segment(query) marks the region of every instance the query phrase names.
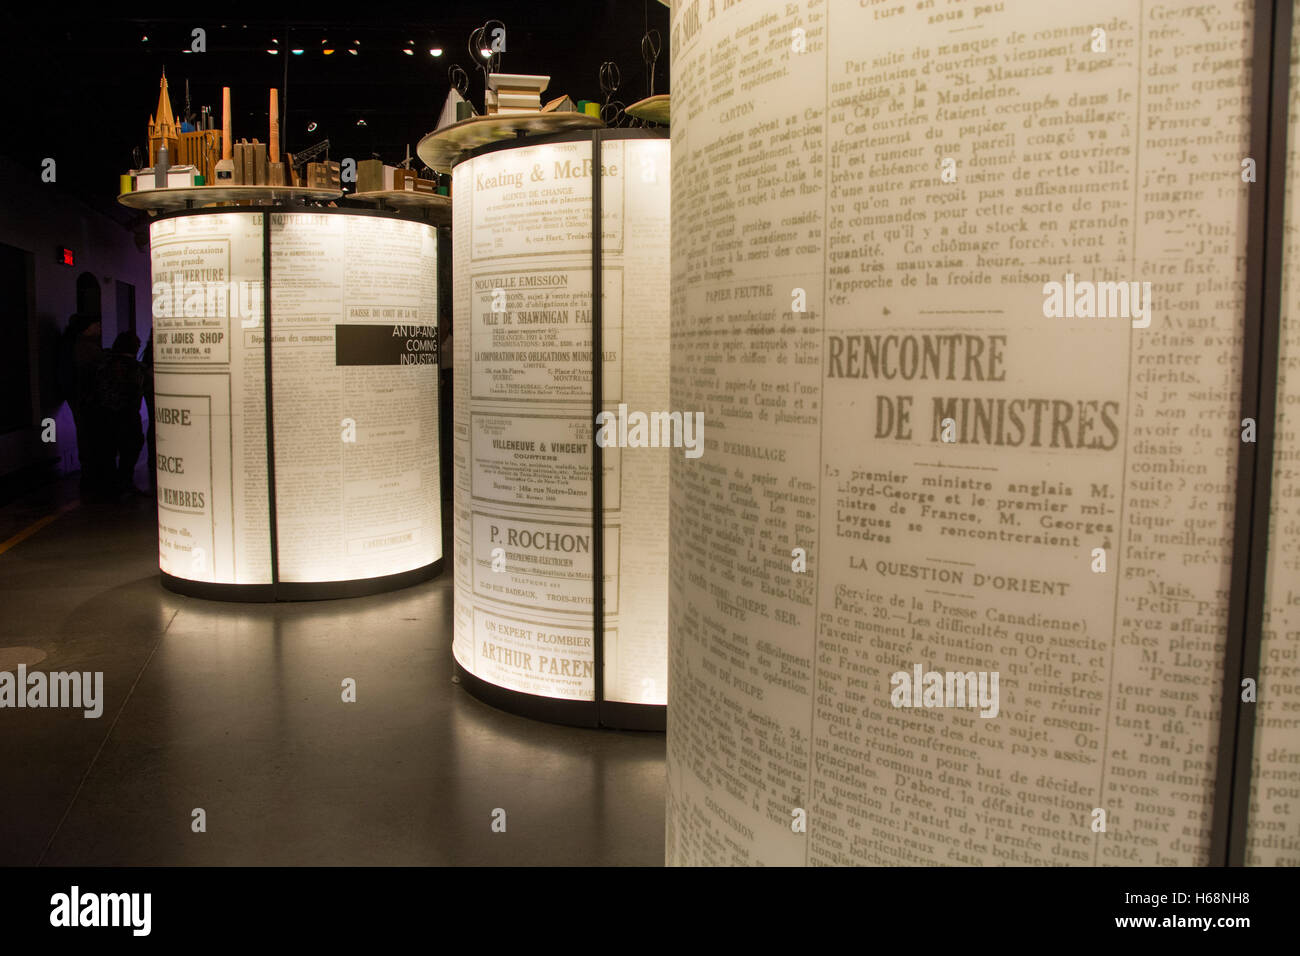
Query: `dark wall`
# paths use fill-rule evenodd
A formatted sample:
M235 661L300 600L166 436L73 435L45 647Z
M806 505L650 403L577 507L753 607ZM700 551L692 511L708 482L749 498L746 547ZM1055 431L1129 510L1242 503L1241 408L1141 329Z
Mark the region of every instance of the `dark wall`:
M131 302L121 282L133 286L137 335L146 340L152 322L148 256L134 232L84 203L57 183L41 183L38 170L24 169L0 157L0 176L6 184L0 215L0 263L7 263L0 315L0 344L7 352L0 367L7 383L0 390L5 406L0 412L0 478L47 465L59 474L79 469L72 419L56 381L58 338L78 306L78 282L97 284L105 344L110 344L117 333L129 327ZM43 419L55 419L55 443L41 441ZM23 364L26 381L19 387L9 380L8 371ZM71 267L56 260L56 249L70 248L75 262ZM22 281L21 291L8 288L9 281Z

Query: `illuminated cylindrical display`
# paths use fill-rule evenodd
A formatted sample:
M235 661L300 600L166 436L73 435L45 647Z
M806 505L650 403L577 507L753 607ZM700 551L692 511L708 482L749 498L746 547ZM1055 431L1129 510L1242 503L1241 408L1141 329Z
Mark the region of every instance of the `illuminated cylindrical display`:
M618 442L596 446L595 415L664 412L668 409L668 140L648 131L622 130L529 139L524 145L485 148L454 168L453 291L455 382L455 659L470 690L505 708L563 722L662 728L666 686L668 456L682 450ZM593 403L593 328L599 331L601 403ZM599 608L592 583L598 567L604 584ZM592 484L597 459L604 479L598 496ZM597 207L603 227L597 244L591 228ZM593 281L603 292L593 303Z
M672 5L672 402L704 409L715 441L699 461L673 458L666 862L687 865L1207 865L1240 841L1222 825L1248 801L1225 785L1243 765L1220 740L1240 746L1232 673L1247 657L1233 591L1263 563L1235 523L1244 379L1242 340L1261 318L1247 295L1255 191L1235 167L1202 177L1223 156L1250 157L1252 127L1267 121L1269 101L1252 106L1252 5L1203 4L1194 23L1161 5L1118 0L1086 5L1006 0L991 5L683 1ZM1179 52L1209 37L1221 46L1213 89Z
M324 598L368 593L411 584L437 573L442 557L438 447L437 235L433 226L366 211L249 209L180 213L151 224L154 379L160 568L165 586L188 594L236 600Z

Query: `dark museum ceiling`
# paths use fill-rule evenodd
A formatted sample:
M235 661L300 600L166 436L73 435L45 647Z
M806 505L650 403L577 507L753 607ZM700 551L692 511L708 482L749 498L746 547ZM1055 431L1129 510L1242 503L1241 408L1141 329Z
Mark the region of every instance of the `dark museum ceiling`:
M436 13L416 16L423 4L400 16L392 4L378 4L353 19L253 18L222 15L123 19L67 10L57 15L16 14L12 4L0 18L8 43L2 63L8 130L0 139L0 152L31 172L31 185L38 185L42 159L57 159L58 186L111 213L119 175L131 168L133 147L145 145L147 121L157 105L160 74L166 68L174 113L183 113L188 78L193 109L211 105L220 127L221 86L231 86L235 138L267 140L268 89L279 88L286 147L292 153L329 138L330 158L378 156L395 164L432 128L449 88L448 66L458 63L470 76L470 96L481 107L482 79L466 47L470 32L491 18L507 27L501 71L551 75L544 99L568 93L575 99L601 99L597 68L607 59L618 64L623 79L618 99L630 104L647 94L641 42L647 22L666 39L655 72L655 92L668 91L668 9L654 0L611 0L547 5L497 0L461 0ZM186 53L195 26L206 30L206 53ZM303 53L268 54L271 47Z

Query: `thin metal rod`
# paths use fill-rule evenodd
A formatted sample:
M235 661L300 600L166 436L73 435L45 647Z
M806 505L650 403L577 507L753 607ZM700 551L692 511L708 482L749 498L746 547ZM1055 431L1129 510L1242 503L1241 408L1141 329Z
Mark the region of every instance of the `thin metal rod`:
M272 364L272 304L271 255L271 213L265 210L262 214L263 222L263 242L262 246L264 291L263 302L264 309L263 324L264 346L264 387L267 493L272 596L272 600L276 600L275 589L279 582L278 553L278 521L276 503L275 457L273 403Z
M1211 829L1210 864L1240 866L1245 863L1252 770L1256 704L1242 702L1242 680L1248 678L1258 681L1268 563L1268 538L1278 374L1290 57L1292 23L1291 0L1259 0L1255 9L1250 156L1256 159L1256 182L1249 187L1240 417L1256 422L1256 442L1239 442L1231 573L1217 770Z
M593 631L594 697L597 725L602 725L601 710L604 699L604 611L603 450L595 439L597 417L601 413L603 404L602 309L602 206L601 139L599 130L592 132L592 261L591 284L592 306L592 419L592 513Z

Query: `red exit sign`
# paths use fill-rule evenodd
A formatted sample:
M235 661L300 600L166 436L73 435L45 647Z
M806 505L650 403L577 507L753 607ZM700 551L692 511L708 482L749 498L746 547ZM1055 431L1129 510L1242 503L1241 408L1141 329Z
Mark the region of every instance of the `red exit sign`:
M56 260L61 264L71 267L75 265L73 250L62 247L56 247Z

